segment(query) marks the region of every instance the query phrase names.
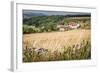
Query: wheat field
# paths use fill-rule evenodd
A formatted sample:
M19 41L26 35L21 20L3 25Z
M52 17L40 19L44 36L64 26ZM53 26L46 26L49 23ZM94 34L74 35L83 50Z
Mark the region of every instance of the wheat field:
M28 34L24 34L23 37L23 48L25 48L27 46L28 47L43 48L48 49L52 51L58 50L59 51L63 51L61 48L77 44L81 44L79 43L83 40L90 40L90 34L91 36L90 30L78 29L74 30L73 30L61 32L51 32L47 33L49 32L41 33Z
M67 60L74 60L89 59L91 58L91 32L90 30L82 29L76 29L74 30L67 31L61 32L60 31L54 32L48 32L40 33L28 34L24 34L23 37L23 62L33 62L48 61L52 61ZM35 50L40 48L42 48L48 51L44 52L46 53L40 52L41 53L43 54L39 54L39 53L39 49L37 54Z

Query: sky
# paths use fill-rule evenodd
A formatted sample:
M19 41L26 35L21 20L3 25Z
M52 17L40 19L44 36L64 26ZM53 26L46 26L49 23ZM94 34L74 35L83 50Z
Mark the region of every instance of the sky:
M84 14L89 15L91 14L89 13L84 13L80 12L82 13L78 12L69 12L57 11L47 11L35 10L23 10L23 14L41 14L50 16L51 15L77 15L75 14L80 15L86 15Z

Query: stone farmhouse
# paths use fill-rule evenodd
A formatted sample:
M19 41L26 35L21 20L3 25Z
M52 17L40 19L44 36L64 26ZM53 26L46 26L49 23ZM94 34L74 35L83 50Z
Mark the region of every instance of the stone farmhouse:
M60 25L56 26L58 27L60 31L65 31L73 29L78 29L80 26L80 24L74 22L70 22L70 23L67 24L69 25Z

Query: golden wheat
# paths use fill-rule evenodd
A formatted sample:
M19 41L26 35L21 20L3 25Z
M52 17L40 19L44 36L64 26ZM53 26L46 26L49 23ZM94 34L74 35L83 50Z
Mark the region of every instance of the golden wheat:
M58 50L59 51L63 51L61 48L69 46L80 43L83 39L84 40L90 39L91 32L89 31L91 30L87 30L78 29L74 30L67 31L61 32L51 32L47 33L49 32L41 33L28 34L24 34L23 37L23 46L25 49L26 45L28 47L43 48L48 49L52 51Z

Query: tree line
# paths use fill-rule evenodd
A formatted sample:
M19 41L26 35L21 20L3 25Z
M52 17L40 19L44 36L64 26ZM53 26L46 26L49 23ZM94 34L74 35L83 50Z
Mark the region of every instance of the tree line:
M38 33L45 32L58 31L59 29L58 30L57 25L61 24L62 22L65 26L66 25L70 22L73 21L72 19L67 19L71 17L70 16L64 15L53 15L51 16L34 16L30 18L24 18L23 21L23 32L24 34L29 33ZM78 22L82 24L82 28L86 27L89 28L90 28L90 19L85 19L85 23L83 19L80 19L83 21L78 20L74 20L75 21L73 22Z

